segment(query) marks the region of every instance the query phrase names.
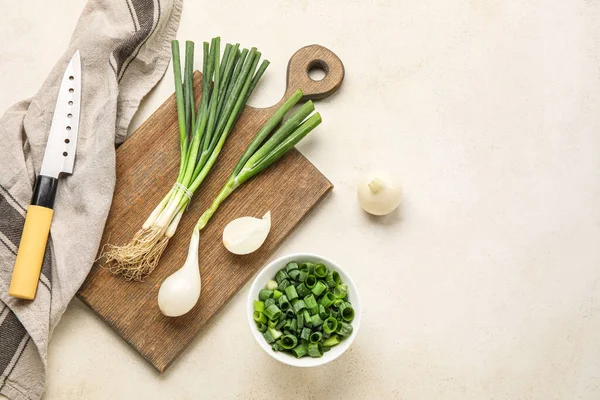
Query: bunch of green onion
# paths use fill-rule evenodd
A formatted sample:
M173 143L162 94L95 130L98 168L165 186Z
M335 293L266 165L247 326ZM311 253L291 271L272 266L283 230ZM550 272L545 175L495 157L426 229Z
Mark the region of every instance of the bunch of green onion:
M192 196L202 183L213 166L229 134L235 125L249 97L269 64L266 59L259 65L261 54L256 48L240 50L240 45L226 44L222 58L220 50L220 38L216 37L210 44L205 42L203 46L203 76L201 101L197 109L193 85L194 42L187 41L184 70L184 81L182 77L179 44L175 39L172 43L173 61L177 109L180 138L180 165L177 179L173 187L146 220L142 227L128 244L121 246L109 245L108 249L103 255L110 270L123 275L128 279L141 280L153 271L170 239L174 234Z
M354 318L354 310L351 303L347 301L348 286L344 284L336 271L330 270L323 264L290 262L282 269L277 272L273 280L269 281L264 289L259 292L258 299L254 301L254 312L253 317L257 327L273 350L288 352L299 358L307 355L317 358L352 334L353 330L351 323Z
M201 230L204 229L222 202L230 196L237 188L269 167L284 155L317 126L321 123L321 117L319 113L312 114L314 110L314 105L311 100L304 104L287 120L281 125L284 116L303 98L302 90L297 90L283 104L257 133L242 155L227 181L208 209L202 214L194 228L188 250L188 256L183 266L164 281L159 289L158 302L161 311L168 316L179 316L185 314L193 308L199 298L201 286L198 265L198 250Z

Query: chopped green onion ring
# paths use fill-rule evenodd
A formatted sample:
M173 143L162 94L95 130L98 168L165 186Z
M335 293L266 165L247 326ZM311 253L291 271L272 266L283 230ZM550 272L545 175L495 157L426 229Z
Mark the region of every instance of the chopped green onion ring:
M312 343L317 343L321 341L322 339L322 333L320 332L314 332L310 335L309 340Z
M278 319L281 315L281 311L277 306L273 304L266 308L264 313L269 320L274 320Z
M326 266L324 264L320 263L318 264L316 264L314 269L314 273L317 278L324 278L327 276L328 270Z
M273 293L273 291L272 290L264 289L259 292L259 299L260 301L264 301L269 298L272 297Z

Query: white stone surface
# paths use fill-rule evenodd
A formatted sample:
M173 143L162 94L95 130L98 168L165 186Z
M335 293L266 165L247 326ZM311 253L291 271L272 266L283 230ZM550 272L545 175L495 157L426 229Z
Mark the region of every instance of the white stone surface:
M263 107L278 100L284 89L286 61L296 48L318 42L340 55L348 74L338 94L317 104L325 122L299 148L336 186L334 191L275 255L301 250L321 253L342 263L360 287L365 310L361 332L350 351L332 364L311 371L282 366L262 352L248 331L244 305L247 285L162 377L80 302L74 299L55 332L50 348L46 399L242 399L279 398L310 399L599 399L600 393L600 3L592 0L410 0L186 1L178 38L202 41L220 34L224 40L257 46L273 62L251 103ZM83 4L82 0L0 2L0 110L34 94L67 44ZM403 183L406 201L399 212L386 218L372 218L362 212L355 199L355 181L371 167L395 170ZM172 91L171 70L144 102L131 129L148 117Z

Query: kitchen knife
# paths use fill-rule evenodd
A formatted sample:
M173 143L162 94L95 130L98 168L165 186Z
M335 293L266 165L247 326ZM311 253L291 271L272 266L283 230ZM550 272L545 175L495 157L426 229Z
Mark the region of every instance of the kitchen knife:
M59 91L40 173L36 179L31 202L27 209L27 214L8 293L13 297L31 300L35 298L51 223L53 215L53 208L59 177L63 174L72 174L73 170L79 126L81 90L81 64L79 51L76 51L69 63L63 76Z

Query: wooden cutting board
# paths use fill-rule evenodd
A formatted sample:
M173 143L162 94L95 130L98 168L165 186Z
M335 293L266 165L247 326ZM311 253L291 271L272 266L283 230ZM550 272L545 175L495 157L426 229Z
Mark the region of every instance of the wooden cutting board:
M202 279L202 291L199 302L193 310L182 317L170 318L162 315L157 304L158 289L163 280L183 265L193 226L225 182L249 141L275 111L279 103L269 108L259 109L247 106L208 177L194 196L193 200L155 270L145 282L126 281L121 276L115 276L96 263L78 293L78 297L162 374L194 338L265 263L305 217L334 186L306 159L295 148L269 169L240 188L221 206L200 237L200 267ZM175 99L173 94L117 151L117 180L112 205L101 243L124 244L130 240L152 210L166 194L176 180L179 158L179 138ZM299 87L304 91L306 100L327 97L338 89L344 79L344 66L336 55L322 46L314 45L302 48L291 57L288 67L286 93L280 103ZM232 219L246 215L260 217L270 210L272 214L272 228L264 245L255 253L245 256L236 256L228 252L222 244L221 237L224 226ZM313 81L307 73L311 68L321 68L327 73L321 81ZM201 88L201 73L195 72L195 90L199 98ZM327 134L320 126L311 135Z

